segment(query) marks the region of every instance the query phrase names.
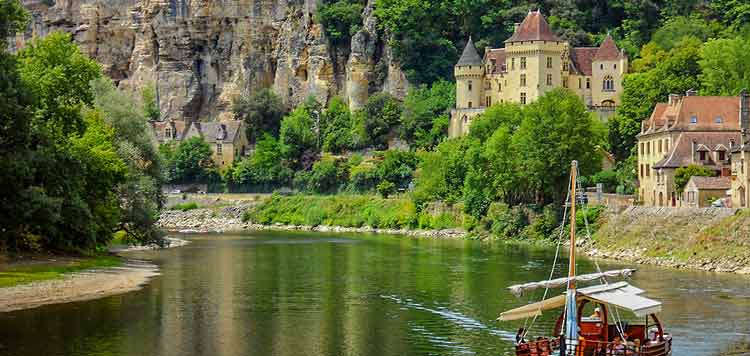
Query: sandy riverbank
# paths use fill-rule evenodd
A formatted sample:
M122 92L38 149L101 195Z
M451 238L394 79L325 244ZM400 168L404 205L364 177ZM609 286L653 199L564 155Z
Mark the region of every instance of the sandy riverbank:
M0 289L0 312L7 312L38 307L48 305L91 300L138 290L147 284L151 278L159 275L159 267L149 262L130 259L126 259L122 266L116 267L87 270L65 274L60 278L29 283ZM110 250L115 253L160 249L153 246L132 246L128 247L118 247ZM175 238L167 238L169 242L168 249L187 245L188 241Z
M0 289L0 312L6 312L39 307L45 305L83 301L96 299L137 290L147 283L149 279L159 274L157 266L146 261L128 260L124 265L117 267L66 274L62 278L31 283Z

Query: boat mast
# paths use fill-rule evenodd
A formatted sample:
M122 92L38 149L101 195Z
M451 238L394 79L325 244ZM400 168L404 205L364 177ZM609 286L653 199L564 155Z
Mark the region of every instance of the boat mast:
M578 162L573 160L571 164L570 183L570 202L571 206L570 215L570 241L569 264L569 276L566 294L566 318L565 337L566 351L565 355L571 356L575 356L577 352L578 340L577 310L575 277L576 275L576 257L575 253L576 247L576 205L577 169Z

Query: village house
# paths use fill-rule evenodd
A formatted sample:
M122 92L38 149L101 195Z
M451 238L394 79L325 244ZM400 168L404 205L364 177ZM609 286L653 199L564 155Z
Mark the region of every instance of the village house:
M193 137L200 137L211 147L213 154L213 159L217 167L223 168L231 165L235 160L248 154L251 148L245 133L245 125L243 121L197 122L188 123L181 120L171 120L167 121L155 121L151 122L153 133L158 144L165 144L171 142L178 142L189 139Z
M750 161L750 105L747 91L743 90L740 96L741 100L740 127L742 135L742 139L741 144L733 148L731 160L732 162L732 176L731 187L732 195L731 199L733 208L747 208L750 201L750 170L747 166Z
M741 143L740 124L740 106L746 104L746 93L739 97L697 96L697 92L691 90L684 96L674 94L669 96L669 102L657 104L651 116L643 122L637 145L638 163L637 172L640 185L638 193L639 202L647 206L687 206L687 196L678 196L674 180L675 171L679 168L694 165L702 166L714 171L717 177L732 177L731 157L730 153Z
M683 206L692 208L701 207L710 207L715 200L722 199L727 197L727 193L731 188L731 177L725 176L717 177L692 176L684 189L684 202Z
M471 121L494 103L511 102L523 104L531 103L541 96L557 87L569 88L580 96L589 109L604 119L613 114L620 101L622 90L622 80L628 69L628 58L616 45L612 38L608 36L599 47L574 47L554 34L544 16L538 11L531 11L522 23L517 25L513 35L505 41L505 48L485 48L484 59L479 55L470 38L454 70L456 81L456 106L451 112L450 137L462 136L468 132Z

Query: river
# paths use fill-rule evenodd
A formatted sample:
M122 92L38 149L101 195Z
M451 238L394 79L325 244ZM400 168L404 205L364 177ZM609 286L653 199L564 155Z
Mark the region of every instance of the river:
M257 232L238 235L190 235L191 244L176 249L130 253L129 257L156 261L163 273L140 291L93 301L56 305L0 315L0 355L17 356L42 355L50 356L239 355L247 356L350 355L374 356L419 355L511 355L513 331L524 323L494 322L500 312L539 298L540 294L518 299L505 290L509 284L547 279L555 250L460 240L435 240L370 235ZM725 352L750 339L750 277L640 266L631 283L648 291L646 295L664 302L662 320L674 337L674 356L718 355ZM531 327L531 335L548 334L557 313L546 313ZM590 260L581 260L579 270L590 273L596 269ZM602 269L623 267L616 264L602 262Z

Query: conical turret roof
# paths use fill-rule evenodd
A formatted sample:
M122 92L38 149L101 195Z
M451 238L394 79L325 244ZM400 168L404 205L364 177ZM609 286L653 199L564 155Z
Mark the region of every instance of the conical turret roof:
M457 66L482 65L482 60L473 44L471 37L469 37L468 43L467 43L461 56L457 64Z

